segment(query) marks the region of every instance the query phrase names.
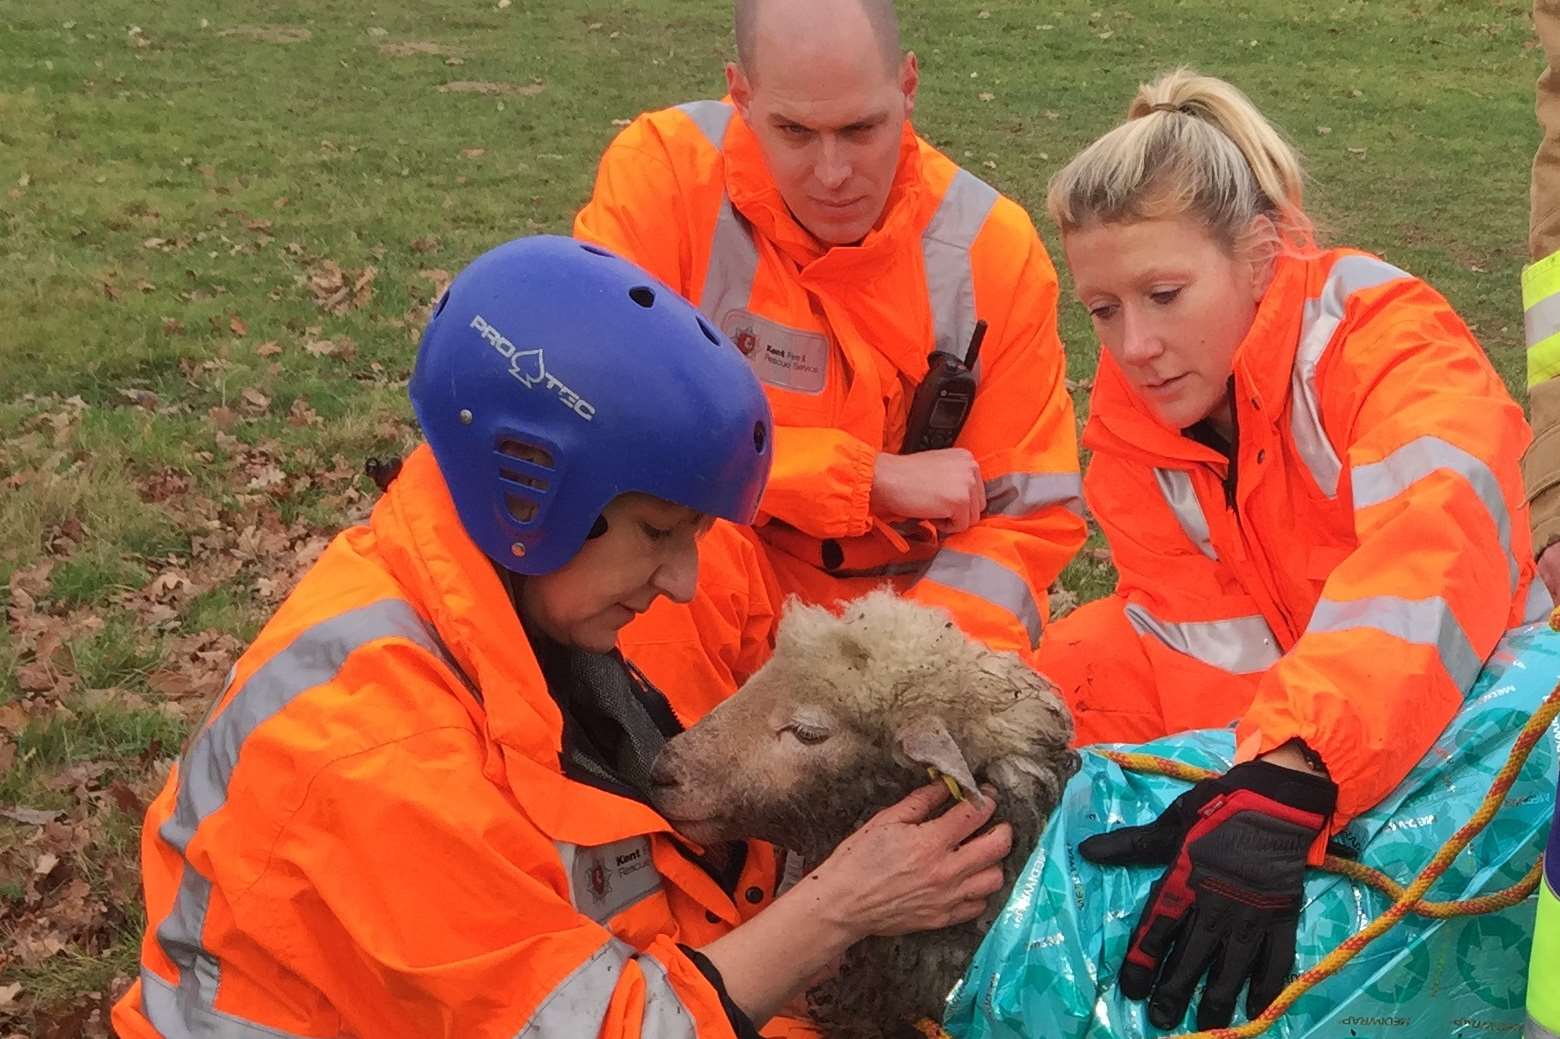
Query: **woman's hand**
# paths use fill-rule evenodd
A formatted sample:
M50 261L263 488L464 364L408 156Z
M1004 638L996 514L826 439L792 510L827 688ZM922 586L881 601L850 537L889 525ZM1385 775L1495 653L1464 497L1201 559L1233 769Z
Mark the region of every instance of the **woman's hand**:
M833 854L798 885L797 893L814 901L817 913L832 919L854 937L901 934L944 927L977 918L1003 883L1001 862L1013 845L1011 826L1002 822L981 835L972 837L991 817L996 807L989 788L981 806L967 800L934 819L931 815L950 795L943 784L932 784L914 791L897 804L883 810L839 845Z
M847 839L823 863L761 913L700 950L720 972L730 998L757 1023L766 1021L800 993L835 967L834 961L859 939L872 935L892 935L942 927L976 918L1004 881L1000 865L1012 844L1011 828L1004 822L977 837L971 836L992 817L994 791L988 788L981 804L962 802L935 819L929 817L950 795L941 783L917 789L900 802L880 812Z

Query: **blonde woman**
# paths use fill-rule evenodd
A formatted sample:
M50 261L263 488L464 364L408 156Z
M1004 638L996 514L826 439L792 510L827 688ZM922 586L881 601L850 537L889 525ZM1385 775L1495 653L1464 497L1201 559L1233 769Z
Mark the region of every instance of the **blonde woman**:
M1199 1028L1227 1025L1246 982L1248 1015L1270 1003L1291 967L1305 864L1319 861L1328 836L1397 785L1449 721L1504 630L1545 613L1549 597L1536 582L1519 464L1530 430L1478 343L1444 298L1419 279L1364 251L1317 248L1303 205L1298 155L1244 94L1228 83L1180 69L1139 89L1125 121L1086 149L1052 180L1048 198L1082 302L1104 347L1084 439L1094 456L1085 481L1087 500L1109 541L1120 576L1116 592L1056 624L1041 647L1040 666L1066 689L1082 741L1137 741L1194 728L1236 725L1237 763L1225 776L1196 785L1153 824L1090 837L1080 850L1095 862L1166 865L1135 928L1118 982L1129 998L1149 999L1149 1020L1170 1028L1183 1018L1198 980L1209 978L1195 1018Z

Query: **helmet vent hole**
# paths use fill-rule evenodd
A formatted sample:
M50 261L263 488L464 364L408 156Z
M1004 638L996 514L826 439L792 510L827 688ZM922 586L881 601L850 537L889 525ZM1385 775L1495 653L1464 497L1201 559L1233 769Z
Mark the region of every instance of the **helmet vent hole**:
M721 341L719 335L715 330L703 316L699 315L697 318L698 325L705 336L712 344L720 345Z
M753 440L756 453L763 455L767 442L767 430L764 422L756 422L753 431Z
M497 449L500 454L547 469L556 468L551 453L538 445L508 438L498 440Z
M445 308L449 301L450 294L447 290L440 298L433 313L433 317L437 318Z
M535 518L538 503L515 494L506 494L505 498L508 515L516 521L523 524L531 522Z
M596 245L584 243L580 243L580 248L588 253L607 258L615 258L611 252Z
M654 305L655 299L654 290L647 286L636 286L628 290L628 295L635 303L644 308L649 309Z

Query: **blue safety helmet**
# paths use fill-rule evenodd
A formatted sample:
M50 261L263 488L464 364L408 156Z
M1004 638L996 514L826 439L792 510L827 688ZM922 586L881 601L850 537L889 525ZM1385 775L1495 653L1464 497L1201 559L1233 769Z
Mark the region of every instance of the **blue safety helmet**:
M532 575L554 571L575 556L609 502L625 492L641 492L739 523L752 522L772 459L771 415L762 388L741 353L690 304L637 267L596 246L553 235L513 240L478 257L451 283L423 334L409 392L414 411L449 488L462 525L479 549L507 570Z

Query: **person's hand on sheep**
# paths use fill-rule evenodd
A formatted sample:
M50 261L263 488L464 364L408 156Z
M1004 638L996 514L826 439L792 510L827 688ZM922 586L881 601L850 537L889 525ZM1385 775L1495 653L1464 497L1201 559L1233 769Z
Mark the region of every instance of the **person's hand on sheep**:
M967 799L936 815L951 794L942 782L920 788L878 813L837 847L832 855L755 918L700 950L718 969L729 995L756 1022L766 1021L833 964L854 943L869 936L894 935L940 928L976 918L1003 884L1001 862L1013 843L1011 826L1004 821L981 833L996 808L995 789L983 786L984 797Z
M945 927L977 918L1004 882L1000 862L1011 848L1012 828L1003 822L976 836L995 811L994 788L984 787L985 798L964 800L933 819L934 812L950 797L947 786L937 783L916 790L896 804L877 813L798 886L817 902L816 911L831 917L860 937L902 934Z

